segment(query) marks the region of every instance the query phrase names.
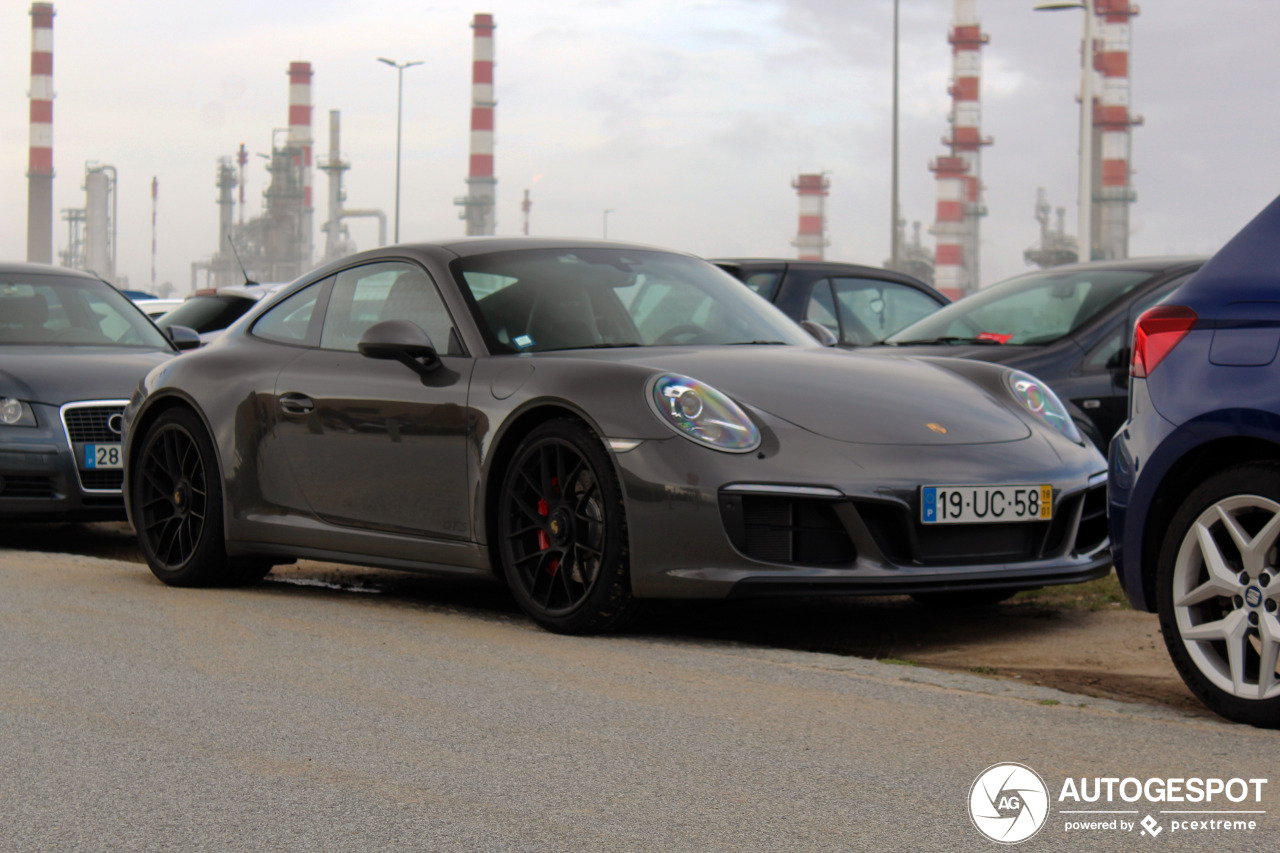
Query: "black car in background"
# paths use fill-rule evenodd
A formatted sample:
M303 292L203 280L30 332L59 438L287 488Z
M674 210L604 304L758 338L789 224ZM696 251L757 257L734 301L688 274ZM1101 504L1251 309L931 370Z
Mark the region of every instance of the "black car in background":
M199 290L159 317L154 320L162 330L175 326L184 326L196 330L206 343L246 313L263 298L281 288L284 284L261 284L249 282L243 285Z
M711 262L734 276L797 322L814 322L829 330L841 346L864 346L880 342L898 330L931 314L950 302L945 295L911 276L879 268L839 262L774 259L716 259Z
M993 362L1022 370L1044 380L1067 405L1078 429L1105 453L1109 441L1127 415L1128 377L1132 329L1138 316L1186 280L1203 264L1205 258L1165 257L1092 262L1038 270L991 285L965 297L888 337L883 346L869 347L868 352L969 358Z
M141 379L152 368L176 354L179 349L123 294L91 274L40 264L0 263L0 521L123 519L121 433L123 408ZM194 332L173 332L187 347L196 345Z

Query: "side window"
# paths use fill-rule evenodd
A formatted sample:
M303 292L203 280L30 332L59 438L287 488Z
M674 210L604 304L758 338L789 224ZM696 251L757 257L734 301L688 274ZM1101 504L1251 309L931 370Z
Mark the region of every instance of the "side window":
M454 339L451 319L433 283L422 269L408 262L394 261L374 264L343 271L336 276L322 327L320 346L326 349L356 351L358 342L365 331L376 323L392 319L413 322L425 331L441 354L458 354L451 351Z
M1088 355L1082 364L1082 370L1086 373L1099 373L1114 369L1120 366L1119 361L1127 330L1123 323L1107 335Z
M910 286L879 279L840 278L833 281L842 323L850 343L869 344L881 341L900 330L938 310L939 303L926 294Z
M824 279L815 284L805 313L804 318L818 323L829 329L837 339L841 338L839 323L836 314L836 309L829 280Z
M322 290L322 281L297 292L269 310L254 324L252 332L255 336L282 343L303 344L308 343L308 335L318 298Z
M772 301L780 276L778 272L764 271L751 274L742 281L750 289L766 299Z

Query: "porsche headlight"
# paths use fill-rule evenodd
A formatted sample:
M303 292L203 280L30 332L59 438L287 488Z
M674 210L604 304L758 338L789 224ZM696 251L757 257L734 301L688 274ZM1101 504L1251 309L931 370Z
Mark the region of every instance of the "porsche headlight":
M5 397L0 399L0 425L7 426L35 426L36 422L33 411L28 404L18 399Z
M1015 399L1028 411L1040 420L1074 442L1083 443L1082 437L1066 408L1054 392L1042 381L1022 371L1010 371L1007 376L1007 383Z
M650 381L649 397L660 418L682 436L701 444L721 451L743 453L755 450L762 440L759 430L742 409L725 395L708 385L690 377L674 374L662 374Z

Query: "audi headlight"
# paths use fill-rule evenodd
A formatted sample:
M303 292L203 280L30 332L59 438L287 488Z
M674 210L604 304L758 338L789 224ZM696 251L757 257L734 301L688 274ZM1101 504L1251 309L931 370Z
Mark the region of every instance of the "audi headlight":
M1010 371L1007 376L1007 383L1015 399L1028 411L1037 418L1074 442L1083 443L1082 438L1073 420L1063 404L1054 392L1042 381L1022 371Z
M679 434L699 444L726 452L744 453L755 450L761 443L760 431L743 410L732 400L712 387L693 378L676 374L662 374L650 381L649 398L660 418Z
M0 425L9 426L35 426L36 422L33 411L28 404L18 399L5 397L0 399Z

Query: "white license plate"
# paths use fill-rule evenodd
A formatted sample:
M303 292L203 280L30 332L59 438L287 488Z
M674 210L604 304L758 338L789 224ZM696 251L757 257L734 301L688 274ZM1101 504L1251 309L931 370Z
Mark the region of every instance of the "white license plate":
M120 444L84 444L83 468L87 470L96 469L117 469L122 468L122 453Z
M1053 490L1051 485L931 485L921 487L921 520L923 524L984 523L1048 520L1052 518Z

